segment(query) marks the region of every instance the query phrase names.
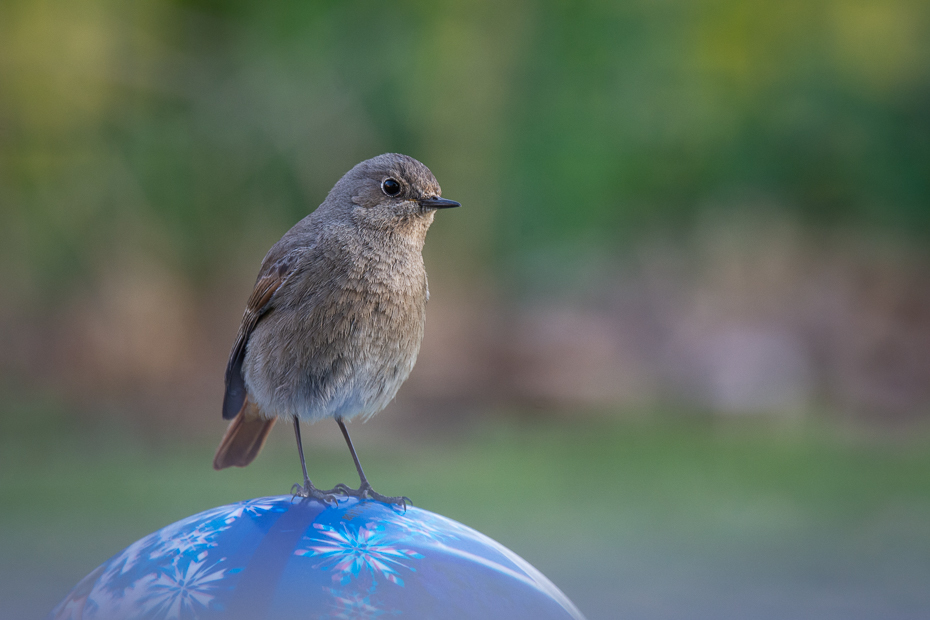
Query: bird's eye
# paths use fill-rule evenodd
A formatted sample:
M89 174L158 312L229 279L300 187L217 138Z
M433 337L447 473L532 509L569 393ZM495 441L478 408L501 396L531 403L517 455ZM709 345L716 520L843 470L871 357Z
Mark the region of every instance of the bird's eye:
M396 180L392 178L387 178L382 182L381 186L382 190L386 195L391 196L397 196L401 191L401 187L400 183Z

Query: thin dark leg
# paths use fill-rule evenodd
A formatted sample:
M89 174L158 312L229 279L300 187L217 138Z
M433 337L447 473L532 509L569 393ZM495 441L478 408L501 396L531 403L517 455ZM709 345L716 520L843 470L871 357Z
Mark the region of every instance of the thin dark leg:
M343 421L337 418L336 420L348 446L357 470L360 480L360 486L358 490L351 489L343 484L336 485L332 491L338 491L350 496L363 498L368 498L387 503L404 505L403 506L406 511L406 504L412 500L404 496L394 497L385 496L374 491L363 470L355 449L353 445L346 427Z
M301 434L299 424L299 418L295 416L293 419L294 423L294 428L296 440L304 481L304 487L308 488L311 486L305 461L304 452L303 453Z
M299 424L299 418L294 416L294 428L304 481L303 486L296 484L291 488L292 494L307 498L313 498L325 502L330 502L337 503L335 497L331 494L321 491L314 486L309 478L302 446L302 442Z
M370 488L370 485L360 463L359 459L353 445L346 427L344 423L341 419L336 419L337 423L344 437L358 472L361 484L360 489L366 487Z

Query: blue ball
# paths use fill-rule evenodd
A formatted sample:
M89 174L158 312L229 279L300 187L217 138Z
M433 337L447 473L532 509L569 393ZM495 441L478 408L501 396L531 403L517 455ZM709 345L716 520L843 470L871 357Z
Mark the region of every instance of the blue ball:
M545 619L584 618L570 600L543 575L515 553L477 531L445 517L413 507L406 509L374 501L340 498L337 506L286 495L251 500L208 510L168 526L132 544L85 577L50 615L53 620L214 619L406 618Z

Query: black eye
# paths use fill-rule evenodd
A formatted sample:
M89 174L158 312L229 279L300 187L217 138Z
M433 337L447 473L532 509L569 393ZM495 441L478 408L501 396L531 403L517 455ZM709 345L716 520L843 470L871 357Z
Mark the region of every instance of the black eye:
M386 195L391 196L397 196L401 191L401 186L399 182L392 178L388 178L383 181L381 185L382 190Z

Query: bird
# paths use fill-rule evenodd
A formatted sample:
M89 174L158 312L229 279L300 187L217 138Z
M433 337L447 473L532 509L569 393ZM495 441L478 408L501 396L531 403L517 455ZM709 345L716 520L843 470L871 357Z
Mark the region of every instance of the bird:
M462 206L458 202L442 198L440 186L429 169L413 157L389 152L356 164L333 187L321 205L295 225L266 253L227 362L222 416L230 422L215 454L213 468L246 467L258 454L278 418L292 420L304 481L292 488L293 494L332 502L336 493L406 506L407 497L388 497L374 491L365 474L344 422L370 419L390 402L413 369L423 336L429 290L422 252L427 232L438 210ZM361 483L356 490L342 483L327 491L316 488L308 477L299 424L330 418L336 420L351 454Z

